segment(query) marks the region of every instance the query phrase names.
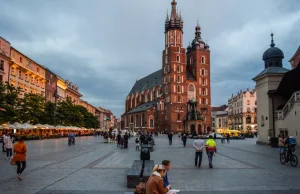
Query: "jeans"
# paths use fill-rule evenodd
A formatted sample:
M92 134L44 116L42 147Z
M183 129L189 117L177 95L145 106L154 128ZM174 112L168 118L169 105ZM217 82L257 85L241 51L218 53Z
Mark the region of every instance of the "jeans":
M7 156L9 159L12 155L12 148L8 148L6 149L7 155Z
M172 139L169 139L169 144L172 145Z
M2 148L4 153L5 152L5 143L3 141ZM3 140L4 141L4 140Z
M200 167L202 162L202 158L203 152L196 152L195 155L195 166L199 165L197 166ZM199 159L199 164L198 161L198 157Z
M186 145L186 141L183 141L184 148Z
M215 151L208 151L207 153L210 166L212 163L214 152Z
M22 173L26 167L26 161L16 161L17 169L17 174L22 174Z

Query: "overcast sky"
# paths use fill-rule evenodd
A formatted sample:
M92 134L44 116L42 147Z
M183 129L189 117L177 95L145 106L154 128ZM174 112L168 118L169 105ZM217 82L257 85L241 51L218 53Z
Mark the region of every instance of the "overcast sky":
M95 106L100 106L111 110L119 117L124 111L125 98L131 89L135 81L161 68L161 54L164 47L164 24L167 10L171 9L171 0L28 0L24 1L18 0L0 0L0 35L9 41L16 48L39 63L49 68L65 79L69 80L78 85L84 99ZM262 54L270 46L270 34L273 30L276 46L284 51L284 67L291 68L288 62L300 44L300 0L294 0L181 0L177 0L179 10L181 10L184 22L184 42L185 48L194 37L194 29L198 18L202 31L202 38L210 43L211 57L212 107L225 104L232 93L236 94L239 89L254 88L253 77L263 70Z

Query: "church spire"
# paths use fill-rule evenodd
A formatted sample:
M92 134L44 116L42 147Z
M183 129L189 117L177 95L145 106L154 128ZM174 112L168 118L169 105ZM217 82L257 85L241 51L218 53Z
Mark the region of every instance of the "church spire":
M169 20L169 15L167 14L165 25L165 32L166 32L171 29L177 29L182 31L183 27L183 22L182 17L177 8L177 4L176 0L172 0L171 4L172 6L170 18Z
M171 16L171 20L174 20L175 21L177 17L177 13L176 8L177 3L176 0L173 0L171 4L172 6Z
M274 35L272 31L271 34L271 42L270 46L272 47L276 46L275 45L273 37Z

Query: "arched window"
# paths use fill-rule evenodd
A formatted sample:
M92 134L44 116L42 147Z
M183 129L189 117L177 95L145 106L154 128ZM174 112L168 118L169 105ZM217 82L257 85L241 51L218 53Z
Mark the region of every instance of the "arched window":
M196 95L196 93L195 86L193 84L189 84L188 89L188 100L192 100Z
M205 80L206 79L202 78L202 85L205 86Z
M166 95L168 92L168 86L165 86L165 90L164 91Z
M177 75L177 83L180 83L180 75Z
M136 125L134 126L139 127L139 117L140 116L136 115Z
M190 64L193 64L193 58L191 56L190 60Z
M134 123L134 119L132 114L131 116L130 123Z
M205 76L205 69L202 69L201 71L201 75L204 76Z
M180 65L177 65L177 72L180 73Z
M176 58L177 63L178 62L180 62L180 57L178 55Z
M150 128L153 128L154 126L154 120L152 119L150 119Z
M181 97L179 95L177 98L177 102L180 103L181 103Z
M202 95L205 96L206 94L205 88L202 88Z
M145 114L143 112L142 117L142 127L145 127Z
M177 85L177 92L180 93L181 92L181 88L180 85Z
M205 57L203 55L201 58L201 63L204 64L205 64Z
M202 104L206 104L206 99L204 98L202 98Z
M180 53L180 47L178 45L177 50L177 52ZM179 40L181 39L179 38L178 36ZM178 43L179 43L179 42L178 41Z
M178 113L177 118L178 122L179 121L181 120L180 115L181 117L180 113Z

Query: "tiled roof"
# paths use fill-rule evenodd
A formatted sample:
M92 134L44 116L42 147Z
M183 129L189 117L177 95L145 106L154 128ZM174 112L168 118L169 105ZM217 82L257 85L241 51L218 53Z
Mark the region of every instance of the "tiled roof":
M289 71L288 69L281 67L269 67L265 69L261 72L255 77L252 79L254 80L258 78L264 76L262 75L271 74L283 74Z
M130 114L133 113L141 112L145 111L155 106L156 106L157 102L155 99L154 101L148 102L145 103L133 109L126 114Z
M223 105L219 107L212 107L212 111L224 111L229 107L227 105Z
M136 82L135 84L128 95L129 95L133 94L137 92L141 92L145 90L162 84L162 69L159 70L137 81Z

